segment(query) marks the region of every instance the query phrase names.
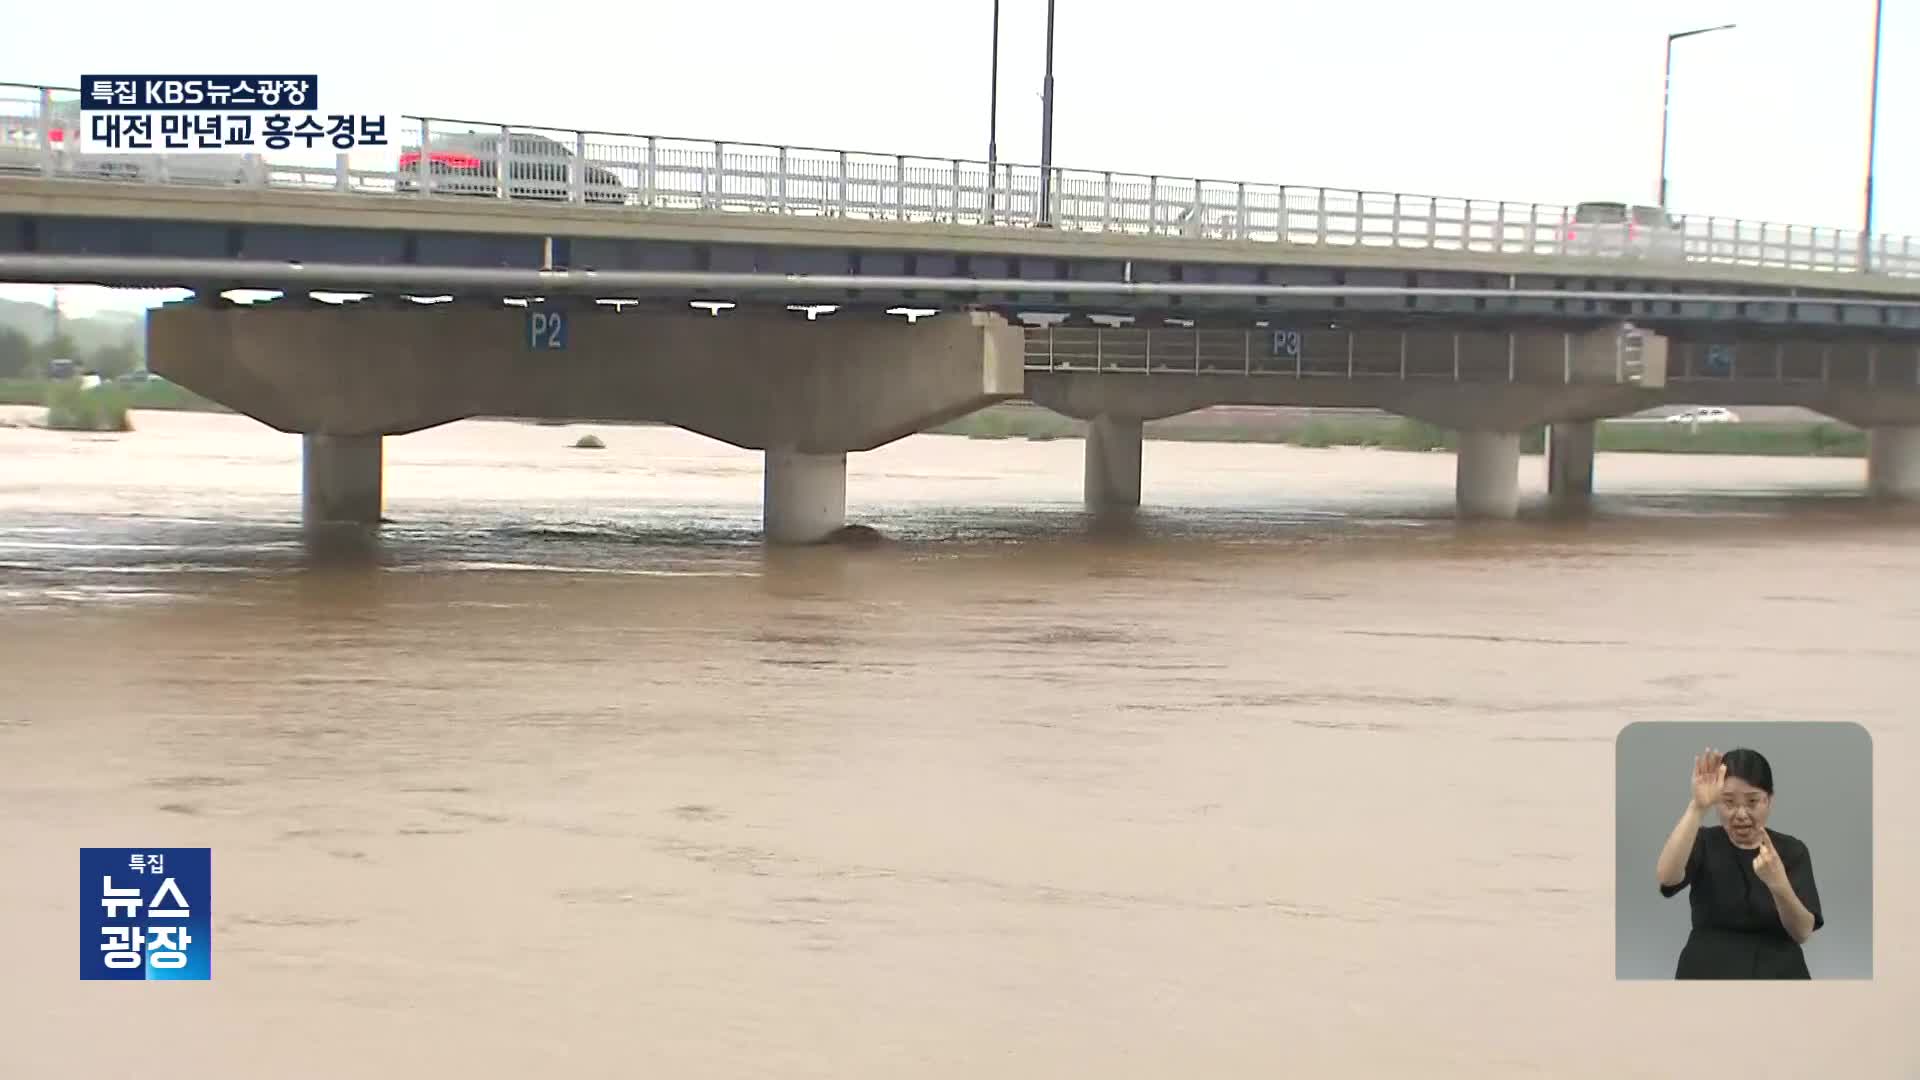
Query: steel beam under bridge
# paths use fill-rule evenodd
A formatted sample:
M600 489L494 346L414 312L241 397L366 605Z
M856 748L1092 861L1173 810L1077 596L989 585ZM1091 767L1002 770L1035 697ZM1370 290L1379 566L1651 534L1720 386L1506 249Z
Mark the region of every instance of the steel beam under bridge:
M1652 388L1683 380L1765 381L1913 389L1920 386L1920 342L1897 342L1861 337L1827 340L1730 333L1704 340L1674 338L1622 323L1614 335L1544 329L1342 327L1234 329L1052 326L1025 330L1024 367L1030 372L1179 374L1337 379L1385 379L1559 385L1612 383Z
M1920 334L1920 300L1869 296L1808 295L1800 290L1742 291L1738 289L1529 287L1516 283L1464 287L1405 284L1314 284L857 274L789 274L761 272L544 269L500 267L310 263L238 259L100 255L0 254L0 281L98 284L125 287L178 287L198 290L267 289L424 295L464 294L579 299L655 297L773 303L889 302L909 306L1013 306L1036 311L1110 313L1188 309L1280 318L1337 312L1376 316L1419 314L1497 319L1573 318L1600 323L1614 318L1844 327L1888 333Z

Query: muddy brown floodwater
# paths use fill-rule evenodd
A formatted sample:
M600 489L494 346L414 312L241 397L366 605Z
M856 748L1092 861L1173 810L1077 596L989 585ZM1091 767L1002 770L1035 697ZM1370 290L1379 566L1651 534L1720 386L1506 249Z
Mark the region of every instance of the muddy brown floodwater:
M849 516L894 538L877 549L764 552L757 540L759 457L668 428L596 427L608 450L568 449L582 429L475 420L388 441L388 527L377 551L316 559L299 543L297 439L232 416L142 413L127 437L0 430L0 1077L47 1077L1673 1077L1705 1066L1750 1077L1920 1077L1920 856L1910 778L1920 774L1920 513L1866 502L1861 461L1603 455L1590 517L1544 514L1541 459L1524 460L1522 521L1466 527L1452 522L1450 456L1223 444L1148 444L1144 509L1130 527L1090 521L1078 508L1081 444L915 436L852 461ZM1714 988L1613 981L1613 737L1632 720L1851 719L1874 734L1877 916L1873 981ZM213 980L160 986L80 982L75 971L79 846L211 846L215 866Z

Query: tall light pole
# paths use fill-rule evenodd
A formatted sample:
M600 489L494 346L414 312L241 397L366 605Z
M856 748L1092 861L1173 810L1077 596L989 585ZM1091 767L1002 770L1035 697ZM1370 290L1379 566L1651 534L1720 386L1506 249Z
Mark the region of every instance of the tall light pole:
M989 133L989 143L987 155L988 171L985 193L985 221L989 224L993 223L995 214L995 195L997 164L997 99L999 44L1000 0L993 0L992 9L991 71Z
M1861 266L1863 271L1871 268L1871 252L1874 224L1874 175L1877 133L1877 113L1880 65L1882 0L1876 0L1875 5L1873 57L1870 95L1869 136L1867 158L1864 219L1861 243Z
M1054 81L1053 71L1055 0L1048 0L1045 52L1045 73L1043 85L1043 114L1039 213L1038 224L1042 227L1051 227L1051 190L1052 134Z
M1663 210L1667 207L1668 182L1667 167L1673 42L1685 38L1735 28L1736 24L1723 25L1668 34L1666 40L1665 81L1663 91L1663 110L1658 203Z

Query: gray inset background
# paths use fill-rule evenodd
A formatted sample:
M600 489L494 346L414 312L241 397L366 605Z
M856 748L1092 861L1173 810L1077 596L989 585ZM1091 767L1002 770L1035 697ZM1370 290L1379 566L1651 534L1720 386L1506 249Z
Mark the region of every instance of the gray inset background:
M1653 871L1661 846L1690 799L1689 775L1694 756L1709 746L1721 751L1742 747L1758 750L1771 763L1776 791L1768 828L1800 838L1809 847L1825 924L1803 948L1814 979L1872 978L1872 760L1870 734L1858 724L1831 722L1635 722L1622 730L1616 741L1616 977L1622 979L1670 979L1692 924L1687 891L1663 899ZM1723 824L1714 810L1701 818L1705 827Z

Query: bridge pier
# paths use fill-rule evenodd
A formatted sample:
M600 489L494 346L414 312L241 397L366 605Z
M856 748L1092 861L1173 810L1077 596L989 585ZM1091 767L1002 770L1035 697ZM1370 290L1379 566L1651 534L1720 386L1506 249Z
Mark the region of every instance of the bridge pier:
M1869 428L1868 467L1868 486L1870 494L1885 498L1920 499L1920 425L1883 425Z
M806 544L821 541L845 524L847 453L805 454L786 446L766 449L763 495L763 530L765 541L776 544Z
M1084 501L1088 509L1103 510L1132 508L1140 505L1143 449L1143 421L1137 417L1101 413L1088 422L1085 444Z
M379 525L383 509L383 437L379 435L329 435L307 434L303 436L303 474L302 513L303 525L309 528L340 524Z
M1549 425L1547 446L1548 488L1550 497L1556 500L1575 502L1586 500L1593 492L1593 476L1596 442L1596 422L1591 420L1557 422Z
M1483 430L1461 430L1457 432L1456 503L1461 517L1509 519L1517 515L1518 501L1519 433Z
M305 516L311 520L379 521L381 436L405 434L474 416L663 421L743 449L764 452L763 527L771 543L810 543L845 525L847 454L873 449L1024 392L1024 341L1020 328L991 312L960 312L909 322L893 316L850 314L814 321L768 311L714 315L661 311L618 312L593 305L562 306L565 342L531 340L529 313L496 305L268 304L228 307L182 302L148 313L148 357L154 372L281 431L346 433L307 439Z

